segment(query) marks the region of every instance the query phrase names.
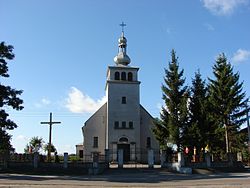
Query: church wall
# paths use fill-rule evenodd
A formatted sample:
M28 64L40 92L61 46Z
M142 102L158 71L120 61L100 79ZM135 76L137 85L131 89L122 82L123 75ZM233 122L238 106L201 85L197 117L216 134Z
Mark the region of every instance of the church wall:
M152 149L156 152L159 152L159 142L157 141L155 136L152 130L154 127L153 121L153 117L141 106L140 112L141 114L141 128L140 130L141 134L140 139L141 137L141 147L143 150ZM150 137L150 146L151 147L147 148L147 138ZM154 160L159 161L159 153L155 153L156 159Z
M109 83L107 88L108 92L108 125L109 131L108 135L109 141L109 148L113 147L112 143L118 142L119 138L124 137L124 136L128 138L129 142L133 142L140 143L140 139L138 135L140 135L140 117L139 94L139 82L131 83L127 83L122 81L118 83L113 82ZM119 121L119 125L122 126L122 121L126 121L126 126L128 127L129 122L133 122L133 129L115 129L114 124L115 121ZM122 104L122 98L124 95L126 98L126 104Z
M84 153L85 155L89 155L93 152L98 152L102 154L104 154L105 146L105 140L106 124L107 120L106 116L107 112L107 103L105 103L98 111L85 122L85 126L83 127L84 141ZM94 137L98 137L98 147L94 147Z

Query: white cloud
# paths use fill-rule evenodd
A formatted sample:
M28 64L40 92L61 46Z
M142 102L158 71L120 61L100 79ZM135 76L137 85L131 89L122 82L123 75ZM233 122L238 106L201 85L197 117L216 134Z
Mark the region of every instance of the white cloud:
M71 112L76 113L92 113L96 111L99 108L107 101L105 96L101 99L96 101L76 88L75 87L71 87L71 89L66 100L66 108L68 108Z
M46 98L42 98L39 102L35 103L35 105L38 109L39 108L50 105L51 103L51 101L50 100Z
M76 152L75 146L67 144L66 145L62 145L58 147L56 147L57 149L57 151L59 155L64 155L62 154L66 152L70 154L75 154Z
M249 50L239 49L234 54L231 60L233 63L240 63L245 62L249 60L250 60L250 52Z
M22 135L16 135L18 136L13 136L12 139L11 143L15 149L15 152L19 153L23 153L24 151L24 149L26 145L29 141L29 140L26 136Z
M215 29L211 24L206 23L202 25L205 25L203 26L207 28L207 30L212 31L216 30Z
M246 5L248 2L248 0L202 0L204 4L204 7L208 9L211 12L216 15L229 15L233 13L235 9L241 5Z
M19 135L14 139L17 141L24 142L28 141L28 138L23 135Z
M42 104L47 105L49 105L51 103L50 100L49 100L45 98L44 98L41 100Z

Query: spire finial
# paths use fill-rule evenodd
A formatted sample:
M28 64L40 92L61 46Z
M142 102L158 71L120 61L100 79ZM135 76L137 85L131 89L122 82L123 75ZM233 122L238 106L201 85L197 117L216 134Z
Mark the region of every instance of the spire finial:
M122 33L124 33L124 27L127 25L123 22L123 20L121 24L119 24L122 28Z
M121 24L119 24L122 28L122 33L119 39L118 40L118 52L117 56L115 56L114 60L117 65L127 66L130 62L131 61L128 55L126 54L127 40L124 35L124 27L127 25L123 22L123 20Z

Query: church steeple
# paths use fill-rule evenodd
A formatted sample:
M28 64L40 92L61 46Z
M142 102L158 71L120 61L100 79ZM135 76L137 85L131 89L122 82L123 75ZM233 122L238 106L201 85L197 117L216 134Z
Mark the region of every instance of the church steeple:
M118 65L127 66L130 62L131 61L128 55L126 54L127 40L124 35L124 26L126 26L126 25L123 21L120 25L122 28L122 33L119 39L118 40L118 53L114 58L114 62Z

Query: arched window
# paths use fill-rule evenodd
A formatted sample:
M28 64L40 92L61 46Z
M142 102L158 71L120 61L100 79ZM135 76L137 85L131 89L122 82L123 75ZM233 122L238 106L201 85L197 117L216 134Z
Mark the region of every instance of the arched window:
M133 75L130 71L128 74L128 81L133 81Z
M121 80L126 80L126 74L127 73L123 72L121 74Z
M120 80L120 73L119 72L115 72L115 80Z
M119 140L119 142L124 143L128 143L128 138L124 137L121 137Z

